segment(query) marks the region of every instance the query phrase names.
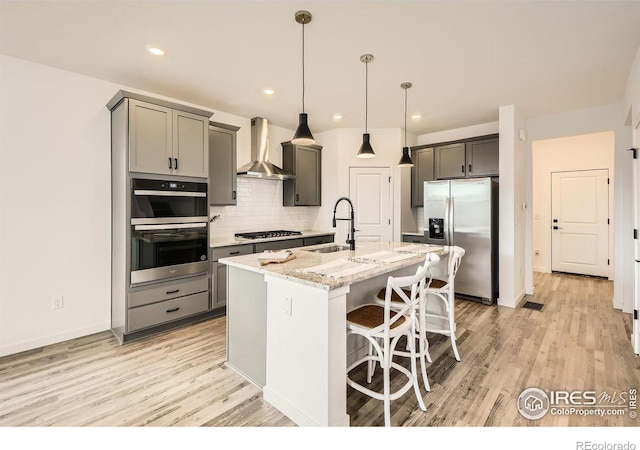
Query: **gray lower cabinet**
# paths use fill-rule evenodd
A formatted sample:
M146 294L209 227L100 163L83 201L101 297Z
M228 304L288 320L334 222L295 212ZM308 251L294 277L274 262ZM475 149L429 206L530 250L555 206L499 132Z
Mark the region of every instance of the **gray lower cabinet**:
M402 242L415 243L421 243L419 244L425 243L424 236L421 236L409 234L402 234Z
M282 143L283 153L283 169L288 172L293 174L297 177L292 180L283 180L283 206L321 206L321 146L313 145L295 145L288 142Z
M308 246L334 242L334 235L323 235L325 236L321 236L304 238L303 243L304 246Z
M411 197L412 207L418 207L423 206L424 186L424 182L434 180L434 148L428 148L412 149L412 160L414 164L411 174L412 180L412 186Z
M208 276L187 278L187 279L156 284L149 287L142 287L133 289L128 293L127 308L127 320L126 333L131 333L165 324L209 310L209 283Z
M301 247L304 245L304 241L301 237L300 239L293 239L281 240L259 243L255 244L255 252L260 253L266 250L280 250Z
M211 273L211 308L214 309L222 307L226 305L227 297L226 282L227 284L227 265L217 262L221 258L237 256L254 253L254 244L243 244L239 245L215 248L210 249Z
M212 205L237 205L237 140L236 135L239 127L209 121L209 203Z
M466 142L466 153L467 177L497 176L499 173L499 142L498 138L481 140Z
M464 142L460 142L447 145L435 147L434 151L435 153L435 175L436 179L464 178L466 175L466 162L465 164L466 151Z

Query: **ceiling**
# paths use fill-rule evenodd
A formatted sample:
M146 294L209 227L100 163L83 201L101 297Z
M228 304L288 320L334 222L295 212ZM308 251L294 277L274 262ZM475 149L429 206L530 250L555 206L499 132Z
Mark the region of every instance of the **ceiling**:
M290 2L236 0L232 1L146 1L0 2L0 53L52 66L245 117L263 116L278 126L294 129L302 106L302 26L294 20L295 12L304 8L314 16L305 29L305 107L313 133L341 127L365 128L365 65L359 59L365 52L375 55L368 67L368 127L404 127L404 92L399 85L409 80L414 85L408 92L408 113L422 113L419 120L408 119L408 132L421 134L498 120L498 106L515 104L526 118L622 101L630 67L640 43L640 2L590 1L504 1L496 2L368 1L334 1ZM151 44L167 50L165 57L154 57L145 50ZM271 97L262 92L268 86L276 91ZM332 118L335 112L344 115L340 122Z

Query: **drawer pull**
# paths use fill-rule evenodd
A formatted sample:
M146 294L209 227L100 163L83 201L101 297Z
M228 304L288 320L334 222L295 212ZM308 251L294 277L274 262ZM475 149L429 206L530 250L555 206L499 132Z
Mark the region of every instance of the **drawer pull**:
M229 255L236 255L240 253L240 251L233 251L235 252L230 252Z
M166 313L170 313L178 311L181 308L177 307L175 308L166 310Z
M166 294L173 294L179 292L180 289L174 289L176 290L167 291Z

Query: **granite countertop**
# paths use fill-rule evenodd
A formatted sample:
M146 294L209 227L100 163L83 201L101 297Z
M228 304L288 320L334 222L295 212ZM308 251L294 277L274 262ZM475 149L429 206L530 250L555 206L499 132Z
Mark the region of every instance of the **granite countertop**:
M321 253L309 251L315 249L335 246L335 243L323 244L293 249L292 252L297 258L284 263L261 266L257 254L253 254L227 258L221 258L219 262L235 267L255 272L273 276L325 290L331 290L391 272L398 269L421 263L425 258L425 253L403 253L398 251L404 247L408 250L417 248L442 255L447 254L449 247L398 242L358 242L355 251L346 250L329 253ZM367 269L352 275L336 278L329 276L306 272L302 270L329 263L345 260L353 261L355 259L357 263L368 264ZM396 251L398 255L407 254L411 256L396 262L368 261L363 258L367 255L378 253L384 251Z
M236 237L228 238L219 238L211 237L209 245L212 248L216 248L223 247L246 244L250 244L283 240L287 240L312 237L327 235L335 235L334 231L329 232L325 231L307 230L305 231L301 231L302 235L296 235L266 238L257 239L235 238Z

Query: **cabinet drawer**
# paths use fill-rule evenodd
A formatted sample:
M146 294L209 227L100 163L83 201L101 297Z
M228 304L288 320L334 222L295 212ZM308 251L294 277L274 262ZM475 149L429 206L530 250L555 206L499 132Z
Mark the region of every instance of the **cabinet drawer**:
M255 245L256 253L260 253L266 250L277 250L294 248L303 246L303 239L290 239L286 240L282 240L269 242L259 243Z
M187 296L148 305L128 310L128 332L130 332L179 319L208 310L209 300L209 292L203 292L196 294Z
M200 278L190 279L183 281L178 281L171 283L166 283L160 286L129 293L128 298L128 308L141 306L147 304L184 296L200 292L208 291L209 285L208 277L198 277Z
M327 235L325 236L318 236L314 237L304 238L304 246L316 245L321 244L334 242L334 235Z
M403 234L402 237L402 242L417 243L424 243L424 236L408 235Z
M212 249L212 261L216 261L221 258L230 257L248 254L254 253L253 244L246 244L242 245L231 246L216 248Z

